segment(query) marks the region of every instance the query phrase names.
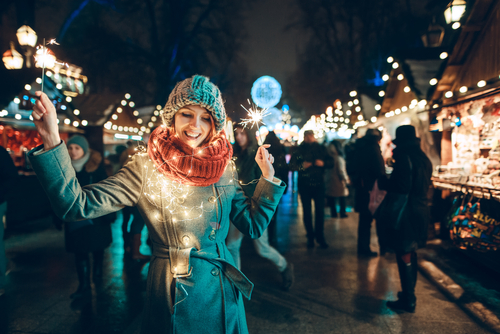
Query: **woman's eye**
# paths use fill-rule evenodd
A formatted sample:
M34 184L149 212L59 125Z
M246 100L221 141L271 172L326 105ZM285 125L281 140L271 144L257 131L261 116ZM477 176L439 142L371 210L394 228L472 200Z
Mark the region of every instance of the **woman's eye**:
M191 114L186 113L182 113L182 116L187 117L191 117Z
M210 118L209 117L207 118L203 118L204 121L209 122L210 122Z

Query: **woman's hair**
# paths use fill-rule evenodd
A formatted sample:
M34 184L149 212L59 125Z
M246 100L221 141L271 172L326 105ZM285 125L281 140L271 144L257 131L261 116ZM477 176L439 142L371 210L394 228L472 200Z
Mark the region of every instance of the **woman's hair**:
M248 144L245 150L239 145L237 141L233 144L233 152L234 156L240 156L246 149L247 153L250 148L258 147L256 146L258 146L256 137L253 135L249 128L243 126L237 123L233 124L235 133L237 129L243 130L247 137Z
M274 131L270 131L266 137L264 144L270 144L271 146L271 147L280 145L281 143L280 139L277 136Z

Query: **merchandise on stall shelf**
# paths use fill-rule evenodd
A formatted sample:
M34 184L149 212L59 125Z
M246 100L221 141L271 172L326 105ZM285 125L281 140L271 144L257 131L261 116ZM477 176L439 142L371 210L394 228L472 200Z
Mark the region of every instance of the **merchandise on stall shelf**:
M446 166L438 166L434 172L434 176L444 181L458 183L466 185L491 189L500 189L500 94L482 99L443 109L442 116L455 121L455 127L452 134L452 161Z
M468 194L465 194L455 199L447 219L450 232L450 237L457 246L463 249L472 249L483 252L490 251L497 251L500 247L500 221L499 217L500 207L500 203L483 199L478 199Z

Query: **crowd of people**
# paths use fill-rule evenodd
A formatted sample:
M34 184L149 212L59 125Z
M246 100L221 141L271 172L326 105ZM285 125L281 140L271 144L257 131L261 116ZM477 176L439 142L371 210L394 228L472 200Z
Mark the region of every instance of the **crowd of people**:
M253 285L241 272L240 248L244 235L252 238L257 253L274 264L282 277L282 288L287 291L294 284L294 265L275 249L280 236L277 227L279 202L289 183L289 172L298 172L297 187L302 206L307 248L329 248L324 231L326 205L332 218L348 218L346 199L354 189L355 209L359 214L357 254L361 257L379 256L370 248L371 228L375 216L380 255L395 251L402 287L397 301L388 303L391 307L411 312L415 311L416 249L425 245L428 224L427 191L430 185L431 164L421 149L413 126L401 126L397 130L390 178L386 173L386 164L380 151L381 132L370 128L363 137L346 143L336 140L324 144L318 143L312 130L305 131L302 143L287 152L274 132L269 133L264 144L259 146L254 135L247 129L235 124L235 144L230 144L224 129L226 116L220 90L205 77L196 75L177 83L161 113L165 124L152 132L146 151L138 152L133 143L117 148L117 154L107 159L114 163L105 169L102 155L90 148L85 136L72 136L64 145L59 136L56 111L47 96L40 92L33 113L34 121L44 143L29 153L30 161L53 206L58 228L64 224L66 250L74 254L79 287L70 298L82 298L91 292L91 276L95 285L102 277L103 250L111 244L110 223L117 217L113 214L122 209L124 252L137 261L150 261L147 292L142 328L143 333L180 331L193 332L208 325L215 332L247 333L242 297L250 298ZM403 205L391 207L400 211L396 222L389 221L388 214L374 213L369 208L374 185L387 191L387 201L396 195L405 197ZM144 225L148 231L152 257L139 253ZM0 296L5 272L5 254L0 243ZM0 177L2 187L12 169L4 168ZM190 207L196 216L187 218L186 207ZM206 304L211 304L210 312L206 312ZM5 205L0 197L0 210Z

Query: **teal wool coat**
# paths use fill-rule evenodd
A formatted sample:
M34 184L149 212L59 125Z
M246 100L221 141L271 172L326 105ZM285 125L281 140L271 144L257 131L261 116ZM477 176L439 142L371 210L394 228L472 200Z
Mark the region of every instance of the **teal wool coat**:
M237 181L237 174L232 161L218 182L208 187L183 186L168 179L158 172L146 153L138 153L116 174L98 183L83 187L79 185L65 145L60 145L52 150L35 155L41 148L36 148L29 153L31 164L50 199L54 210L66 222L95 218L121 209L126 206L137 206L147 225L153 245L153 256L150 263L147 285L147 297L143 313L142 333L248 333L243 304L242 295L249 299L254 285L236 268L225 243L230 221L243 233L257 239L267 227L285 188L284 182L273 183L263 178L259 179L253 198L246 197Z

